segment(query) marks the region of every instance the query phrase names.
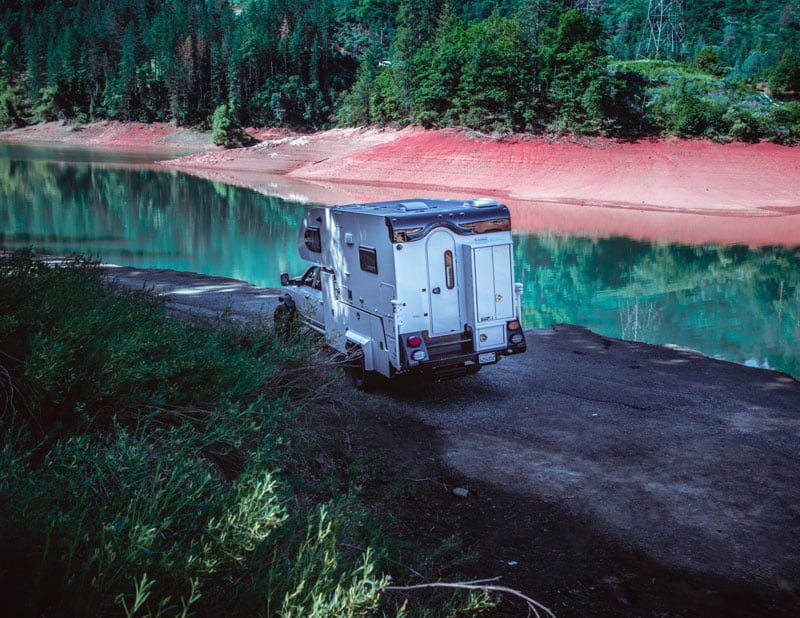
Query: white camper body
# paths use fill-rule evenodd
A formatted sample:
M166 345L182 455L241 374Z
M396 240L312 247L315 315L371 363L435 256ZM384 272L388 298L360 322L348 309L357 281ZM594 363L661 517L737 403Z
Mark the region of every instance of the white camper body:
M299 315L307 324L324 335L331 346L342 353L356 355L364 378L374 372L387 377L418 372L435 379L453 377L476 371L483 365L497 362L502 355L524 352L527 346L520 323L521 284L514 285L510 217L507 207L489 199L468 201L417 199L311 209L305 219L300 232L299 255L313 264L303 276L293 280L282 274L283 293L275 318Z

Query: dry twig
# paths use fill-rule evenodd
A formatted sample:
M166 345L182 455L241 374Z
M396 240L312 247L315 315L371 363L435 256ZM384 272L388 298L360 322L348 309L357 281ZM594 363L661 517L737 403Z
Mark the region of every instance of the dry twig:
M490 582L499 581L500 577L490 579L478 580L463 582L435 582L424 584L420 584L405 586L386 586L381 589L385 591L409 591L436 588L441 588L471 590L476 590L510 595L523 600L528 608L528 616L532 615L541 618L540 610L546 615L552 618L555 618L555 614L549 609L540 603L517 590L504 586L490 585Z

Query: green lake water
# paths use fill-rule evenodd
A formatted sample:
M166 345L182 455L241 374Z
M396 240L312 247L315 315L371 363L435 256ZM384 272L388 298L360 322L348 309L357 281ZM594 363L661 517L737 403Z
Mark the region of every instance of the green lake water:
M0 143L0 247L7 249L26 247L57 254L82 253L109 263L147 268L167 268L237 278L262 286L278 286L280 272L300 273L305 267L297 254L297 230L308 206L219 183L207 181L151 165L152 152L129 157L87 150L22 147ZM519 233L515 235L515 277L524 284L523 315L525 327L548 327L555 323L578 323L606 336L689 347L720 359L781 370L800 378L800 238L796 247L693 246L639 241L622 237L606 238Z

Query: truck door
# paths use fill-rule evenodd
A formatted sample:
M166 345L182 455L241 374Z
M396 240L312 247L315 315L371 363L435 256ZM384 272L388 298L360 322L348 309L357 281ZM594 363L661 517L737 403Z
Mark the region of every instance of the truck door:
M325 315L323 305L321 278L321 269L317 266L313 266L304 274L301 282L300 291L301 299L300 310L303 311L313 325L320 329L324 330L325 324Z
M512 319L514 312L513 283L511 245L498 245L477 248L473 249L474 263L474 276L475 300L477 312L477 319L479 323L493 320Z
M436 336L461 331L462 325L459 304L459 292L457 287L455 245L454 241L450 233L443 230L438 230L431 233L427 239L427 255L428 289L430 311L431 335Z

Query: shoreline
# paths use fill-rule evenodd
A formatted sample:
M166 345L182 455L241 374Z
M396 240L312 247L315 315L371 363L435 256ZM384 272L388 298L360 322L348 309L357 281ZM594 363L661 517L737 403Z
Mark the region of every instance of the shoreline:
M543 137L516 136L501 140L458 129L428 130L413 126L402 129L350 128L300 134L280 129L250 130L256 145L226 150L212 145L209 134L168 125L107 122L78 127L62 123L51 123L1 132L0 141L24 144L52 144L116 151L154 151L174 155L156 165L294 201L332 204L430 196L460 199L485 196L508 204L516 232L632 237L641 240L697 244L727 244L800 246L800 149L763 142L722 144L701 140L658 139L623 143L601 138L549 140Z

